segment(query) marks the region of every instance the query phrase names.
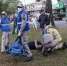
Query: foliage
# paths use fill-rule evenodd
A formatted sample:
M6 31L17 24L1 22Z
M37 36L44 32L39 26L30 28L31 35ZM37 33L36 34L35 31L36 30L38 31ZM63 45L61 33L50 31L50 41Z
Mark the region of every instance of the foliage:
M16 6L19 0L0 0L0 13L3 11L7 11L9 13L14 13L16 9Z

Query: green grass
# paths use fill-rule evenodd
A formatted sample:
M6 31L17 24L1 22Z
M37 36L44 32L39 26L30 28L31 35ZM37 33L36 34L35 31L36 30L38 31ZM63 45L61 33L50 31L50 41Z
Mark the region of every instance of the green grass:
M67 66L67 49L63 50L60 50L56 51L51 55L47 57L43 57L39 51L35 51L35 50L32 51L34 59L32 61L28 62L23 62L23 59L22 58L16 59L14 59L6 55L4 55L0 54L0 66ZM30 41L33 40L37 39L40 40L40 32L37 32L32 29L31 28L31 32L29 34L29 39ZM67 41L67 29L66 29L62 28L64 29L59 29L59 31L63 38L63 41ZM12 35L11 38L11 42L15 40L16 35ZM1 36L1 33L0 35ZM0 38L1 40L1 37ZM1 41L0 40L0 42L1 42Z

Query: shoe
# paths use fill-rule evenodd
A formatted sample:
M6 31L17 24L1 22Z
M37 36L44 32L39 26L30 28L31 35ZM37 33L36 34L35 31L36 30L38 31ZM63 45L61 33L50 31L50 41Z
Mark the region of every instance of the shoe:
M6 50L10 47L7 46L5 46L5 50Z
M24 62L28 62L32 60L34 58L32 57L26 57Z

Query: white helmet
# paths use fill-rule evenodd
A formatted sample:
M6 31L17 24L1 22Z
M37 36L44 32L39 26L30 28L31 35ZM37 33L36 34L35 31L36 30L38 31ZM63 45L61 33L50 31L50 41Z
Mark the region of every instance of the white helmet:
M22 2L21 4L20 2L17 6L17 8L22 8L23 6Z
M3 11L0 13L5 15L8 14L4 11Z

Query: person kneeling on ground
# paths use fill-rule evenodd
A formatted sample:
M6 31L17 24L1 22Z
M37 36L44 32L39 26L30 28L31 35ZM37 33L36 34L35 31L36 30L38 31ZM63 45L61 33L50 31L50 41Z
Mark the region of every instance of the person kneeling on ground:
M42 52L44 55L46 51L46 53L51 52L54 50L59 49L65 49L67 46L67 44L64 42L62 42L62 38L60 34L57 29L56 29L53 27L49 25L50 26L46 26L44 31L43 40L43 47Z
M47 55L53 51L57 49L65 49L67 46L65 42L62 42L62 38L58 31L56 30L58 29L56 29L51 26L46 26L44 32L42 39L42 45L41 43L36 41L36 40L33 42L29 42L28 45L30 49L40 49L41 50L43 55Z

